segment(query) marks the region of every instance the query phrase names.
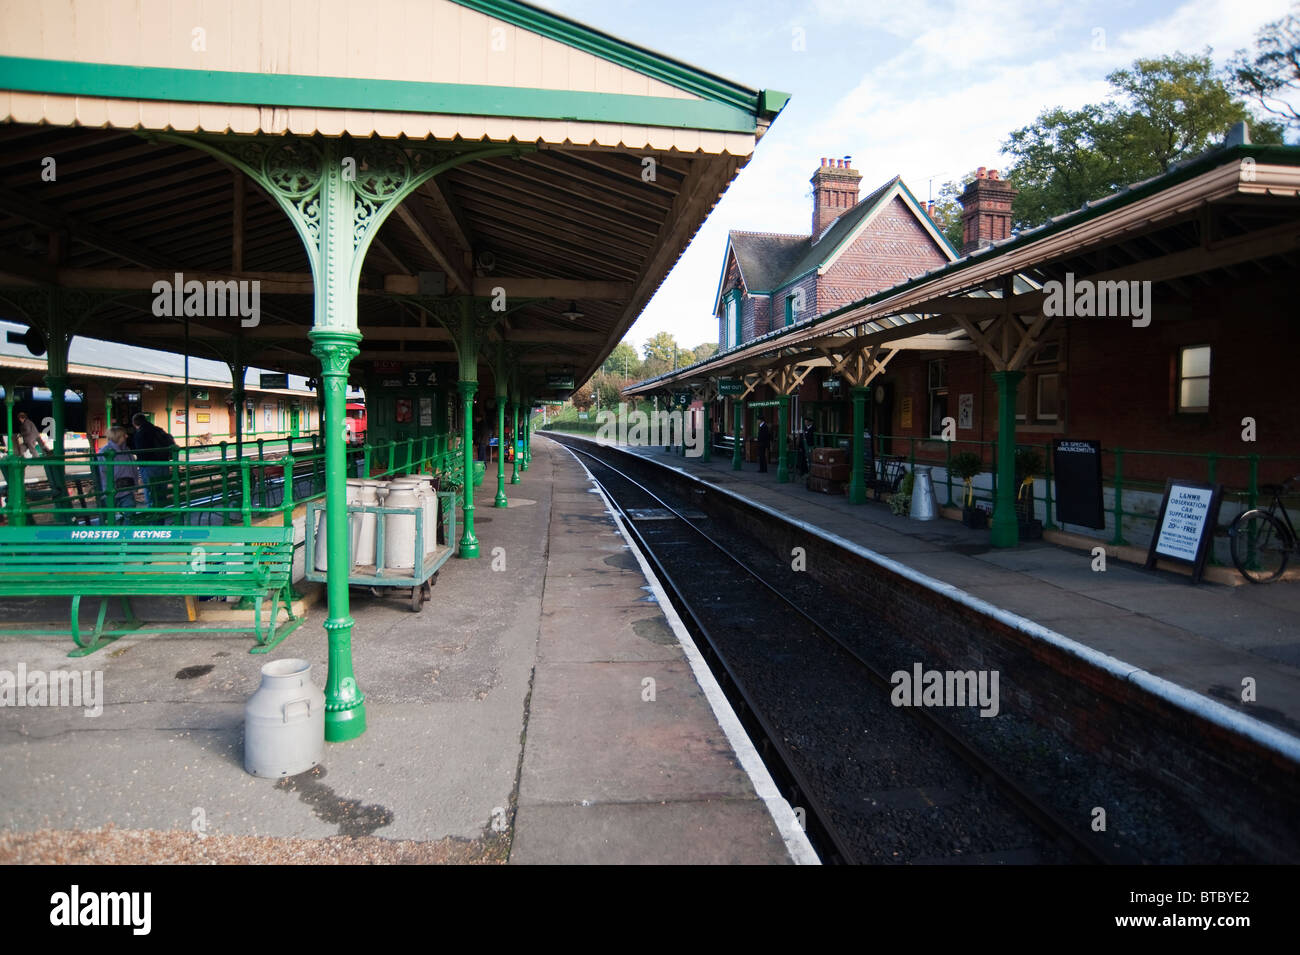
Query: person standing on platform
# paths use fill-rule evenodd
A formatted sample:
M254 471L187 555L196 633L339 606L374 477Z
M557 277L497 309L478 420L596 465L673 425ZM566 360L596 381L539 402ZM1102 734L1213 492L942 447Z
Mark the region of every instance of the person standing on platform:
M769 427L765 418L760 417L757 426L757 454L760 473L767 473L768 453L771 439Z
M804 425L799 435L798 444L799 451L797 462L797 469L799 476L806 476L810 470L810 462L812 447L812 420L805 420Z
M28 457L40 457L50 450L44 438L39 429L26 413L20 411L17 415L17 425L15 437L15 442L19 456Z
M146 415L137 412L132 419L135 431L130 440L130 445L141 464L140 473L144 482L146 502L149 507L165 507L167 495L165 489L170 470L165 464L170 458L172 448L176 443L170 434L150 421Z
M126 431L120 426L114 426L109 429L107 441L97 457L103 462L97 470L100 485L106 496L112 493L115 507L133 507L136 503L135 492L138 482L137 463L129 447ZM119 520L125 519L125 515L119 515Z

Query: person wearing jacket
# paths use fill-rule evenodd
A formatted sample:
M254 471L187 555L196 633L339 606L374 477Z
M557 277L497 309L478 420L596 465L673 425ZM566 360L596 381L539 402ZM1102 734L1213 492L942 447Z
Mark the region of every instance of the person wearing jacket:
M135 492L139 479L136 458L129 448L126 430L120 426L112 426L108 432L108 439L96 457L103 463L98 466L99 483L106 497L111 493L116 507L130 507L136 503Z

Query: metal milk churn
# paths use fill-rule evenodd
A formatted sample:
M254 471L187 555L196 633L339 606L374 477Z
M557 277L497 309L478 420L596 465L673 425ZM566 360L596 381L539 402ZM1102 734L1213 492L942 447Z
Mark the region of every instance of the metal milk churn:
M377 515L372 512L358 512L353 515L353 561L355 566L370 566L376 564L375 555ZM378 504L377 489L384 486L383 482L363 478L360 483L357 505L367 507L372 507Z
M423 546L426 554L435 550L437 539L437 519L438 499L437 494L433 487L433 477L429 475L413 475L412 480L416 482L421 500L423 523Z
M938 507L935 499L930 466L917 466L914 470L914 482L911 502L910 517L915 520L924 521L934 520L938 518Z
M317 571L328 570L327 512L327 508L321 508L318 513L314 552L314 565ZM358 479L347 479L346 503L349 508L358 502L359 496ZM349 513L348 518L348 536L350 551L349 556L350 562L354 562L352 556L355 552L355 516Z
M261 777L277 778L302 773L321 762L324 750L325 700L324 692L312 682L310 661L299 659L283 659L267 663L261 669L262 683L245 705L244 767L248 773Z
M416 514L387 514L385 521L384 566L397 569L410 569L415 566ZM416 483L408 481L395 481L389 484L389 493L384 506L391 508L419 508L422 503Z

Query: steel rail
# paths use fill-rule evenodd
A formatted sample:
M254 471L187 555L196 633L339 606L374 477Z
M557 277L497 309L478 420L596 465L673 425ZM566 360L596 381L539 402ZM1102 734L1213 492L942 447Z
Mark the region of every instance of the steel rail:
M1122 859L1087 841L1082 835L983 756L974 746L963 739L941 719L920 707L902 708L926 728L934 732L945 746L981 776L991 781L1001 793L1048 835L1067 844L1092 862L1103 864L1130 864L1136 860ZM813 625L817 631L845 652L864 669L874 683L886 691L892 690L892 683L884 673L826 626L806 612L760 574L731 553L702 529L635 479L588 451L564 445L571 451L591 459L639 489L672 514L720 553L724 555Z

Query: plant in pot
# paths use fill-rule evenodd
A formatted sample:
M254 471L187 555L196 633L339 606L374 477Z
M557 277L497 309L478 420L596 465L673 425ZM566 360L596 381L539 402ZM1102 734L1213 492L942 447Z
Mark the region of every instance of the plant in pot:
M973 529L981 529L987 527L987 515L984 510L974 506L973 478L981 472L983 463L979 455L972 452L961 452L951 458L948 469L950 473L962 479L965 489L963 497L963 524Z
M890 498L889 505L892 514L899 516L908 516L911 508L911 501L914 482L914 474L909 471L902 479L898 489Z
M1043 469L1043 456L1034 448L1017 448L1015 455L1015 478L1017 485L1016 513L1020 527L1019 535L1021 539L1031 540L1042 538L1042 522L1034 519L1034 480Z

